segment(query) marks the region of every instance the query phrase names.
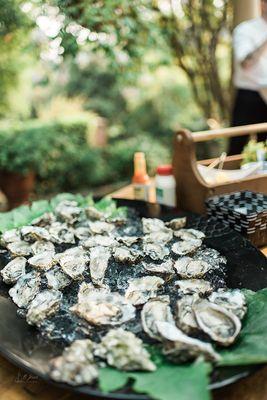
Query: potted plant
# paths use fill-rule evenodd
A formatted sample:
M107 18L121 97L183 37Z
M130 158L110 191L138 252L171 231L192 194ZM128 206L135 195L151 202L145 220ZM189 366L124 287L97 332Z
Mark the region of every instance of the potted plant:
M13 130L2 130L0 133L0 188L6 196L8 200L10 209L28 201L30 194L33 192L35 183L35 174L38 158L38 148L36 148L28 132Z

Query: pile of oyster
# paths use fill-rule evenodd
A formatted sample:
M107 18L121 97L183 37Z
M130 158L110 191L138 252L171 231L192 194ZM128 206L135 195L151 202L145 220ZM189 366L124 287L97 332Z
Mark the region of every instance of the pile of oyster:
M94 207L81 208L75 201L62 201L53 212L44 214L27 226L5 232L1 238L1 260L5 262L1 272L2 281L10 287L8 294L19 309L19 315L25 317L28 324L36 326L49 339L61 339L66 346L60 356L51 360L49 367L50 376L57 381L66 382L72 385L90 384L97 379L99 367L107 365L126 371L135 370L154 371L156 367L146 348L147 343L159 346L165 356L175 363L187 362L201 357L212 362L219 361L216 346L230 346L236 339L241 329L241 321L246 312L245 299L241 291L227 289L224 281L226 260L215 250L204 245L205 234L195 229L186 229L186 218L178 218L165 223L158 219L140 218L129 211L127 218L110 218Z

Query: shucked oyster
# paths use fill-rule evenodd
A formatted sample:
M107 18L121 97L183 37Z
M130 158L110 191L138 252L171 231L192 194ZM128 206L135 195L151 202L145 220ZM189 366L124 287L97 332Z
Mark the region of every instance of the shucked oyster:
M162 339L161 335L159 335L158 330L156 324L157 321L161 321L168 322L175 325L174 319L171 312L169 296L159 296L159 297L149 300L144 306L141 313L141 319L143 328L146 333L152 338L161 341Z
M67 224L57 222L53 222L55 223L52 223L49 229L49 232L51 239L50 239L53 243L60 244L64 243L73 244L75 243L74 232L74 230L67 226Z
M211 282L206 281L202 279L190 279L186 280L180 280L175 282L175 285L178 286L180 292L185 295L188 294L192 294L196 293L201 294L209 294L211 293L213 289L210 283Z
M57 265L44 274L47 280L47 286L52 289L60 290L70 285L71 281L71 278L63 272L61 267Z
M29 256L31 253L31 246L27 242L20 240L22 241L18 241L10 243L7 245L7 249L12 253L12 256Z
M199 327L215 341L220 344L224 346L228 346L234 342L241 329L241 323L239 319L236 315L222 307L210 302L207 300L202 299L194 303L193 308L197 323Z
M91 233L89 227L85 227L81 226L82 227L76 227L74 231L74 234L76 238L80 240L84 240L88 239L91 235Z
M158 232L162 230L165 230L166 228L163 221L155 218L142 218L143 231L145 235L153 232Z
M152 263L143 263L144 268L148 271L153 273L164 274L172 274L174 273L173 264L174 264L172 260L170 259L168 259L168 260L160 264Z
M90 254L90 270L91 278L94 284L100 286L102 285L107 267L108 267L108 263L111 256L111 252L106 248L101 246L97 246L99 247L92 248Z
M9 243L20 241L20 237L19 230L17 229L12 229L3 233L1 237L0 243L5 246Z
M45 213L39 217L38 217L31 222L31 225L43 227L46 227L56 221L56 219L55 215L51 212L46 212L48 213Z
M23 257L16 257L5 266L1 271L1 275L3 279L3 281L7 284L12 284L16 282L19 278L25 274L25 268L27 260Z
M171 229L165 228L163 229L165 230L155 231L157 232L152 232L148 234L143 237L143 241L146 243L153 243L157 244L158 243L165 244L172 240L173 236L173 232Z
M86 267L86 265L89 260L89 258L85 251L80 247L74 247L69 249L62 253L56 255L54 259L55 259L55 261L59 263L65 273L73 279L79 279L82 275Z
M82 303L87 301L87 297L91 295L93 293L100 293L98 292L105 293L110 293L110 288L107 286L96 287L91 283L82 282L79 288L78 297L78 303Z
M245 315L247 310L246 301L244 294L238 289L230 290L220 289L216 292L213 292L209 297L209 301L225 308L233 313L240 319L242 319Z
M39 291L41 283L41 279L40 274L35 271L26 274L19 278L17 282L14 287L9 290L9 294L15 304L19 307L26 308L36 295Z
M121 370L130 371L140 370L141 371L155 371L156 367L150 359L150 355L144 347L142 341L131 332L126 331L121 328L110 330L103 338L100 344L96 345L95 354L96 356L106 360L108 364Z
M91 237L90 237L87 239L80 242L82 246L86 249L90 249L90 248L99 246L106 247L114 247L118 245L117 241L112 237L109 236L95 235Z
M96 325L120 325L134 318L135 316L135 309L130 302L129 302L122 296L118 293L107 293L101 290L99 291L94 291L90 292L85 296L81 294L78 300L78 304L75 305L70 309L80 317L84 319L91 324Z
M75 201L64 200L58 204L55 210L56 215L57 215L64 221L70 224L72 224L77 221L79 217L82 212L82 208L78 207L78 203Z
M42 271L46 271L50 269L55 263L54 258L54 252L42 252L44 253L39 253L28 259L28 262L32 267Z
M60 303L62 299L62 293L56 290L46 290L39 292L29 305L28 311L26 317L27 322L31 325L35 325L40 326L43 321L48 317L54 315L58 310L60 306Z
M144 276L146 277L136 278L131 280L125 294L125 298L130 301L134 305L140 305L146 303L150 298L155 297L159 288L164 284L164 280L156 276Z
M59 357L53 359L50 364L50 375L53 380L60 382L65 382L73 386L78 385L91 384L98 376L98 371L97 367L94 362L94 358L93 354L94 344L91 340L87 339L82 340L77 340L72 343L70 347L64 349L63 354Z
M208 343L203 342L199 340L192 338L186 335L179 329L175 325L165 322L156 322L156 325L160 335L161 335L164 342L163 353L171 360L178 363L190 361L202 356L208 361L215 362L220 359L219 355L215 352L212 346Z
M35 255L46 252L55 253L55 247L53 243L48 241L40 240L38 240L32 244L31 247L32 253Z
M196 278L200 278L204 276L212 267L206 262L205 261L195 260L189 257L183 257L181 258L180 258L175 262L174 267L176 271L182 278L187 279Z
M205 234L202 232L198 230L192 229L181 229L175 232L174 233L175 236L185 241L200 239L200 240L205 238Z
M171 253L170 252L169 249L165 246L159 243L160 244L154 243L146 243L148 244L144 244L143 247L144 253L152 259L156 261L158 260L162 260L167 256Z
M172 248L171 249L173 253L181 256L193 253L199 248L201 247L202 243L203 242L199 239L192 239L185 241L186 240L179 241L173 244Z
M88 206L90 207L85 208L85 212L87 217L92 220L104 220L105 218L105 213L92 206Z
M194 302L198 300L199 296L196 294L194 295L186 295L179 299L176 304L177 318L176 317L177 326L184 332L188 333L193 332L196 330L198 330L198 326L193 309L192 307L193 307Z
M134 244L138 242L141 239L137 236L118 236L120 237L116 237L116 238L118 242L123 244L128 247L130 247Z
M111 233L115 228L116 227L112 224L102 221L97 221L93 222L90 222L89 225L90 230L92 234L98 234L103 235Z
M25 226L21 228L20 232L22 237L25 241L32 242L38 240L44 240L48 241L50 240L50 236L49 233L46 228L35 226Z
M133 264L138 261L141 257L141 256L140 252L134 249L130 249L126 247L116 247L113 254L115 260L118 262Z
M185 227L187 219L185 218L187 217L183 217L181 218L176 218L172 220L165 224L165 225L169 227L173 230L175 231L177 230Z

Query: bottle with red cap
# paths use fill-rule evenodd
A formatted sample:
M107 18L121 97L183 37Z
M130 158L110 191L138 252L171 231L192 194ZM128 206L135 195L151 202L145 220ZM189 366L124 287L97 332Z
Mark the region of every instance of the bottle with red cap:
M176 183L175 179L173 175L173 169L171 165L161 165L157 167L157 172L155 180L156 190L157 203L169 206L176 207Z

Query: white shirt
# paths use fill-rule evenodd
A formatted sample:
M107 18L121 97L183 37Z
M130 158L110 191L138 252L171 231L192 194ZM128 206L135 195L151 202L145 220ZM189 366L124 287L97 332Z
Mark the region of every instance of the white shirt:
M243 68L241 64L246 58L250 54L262 45L267 39L267 22L261 17L259 17L242 23L235 28L233 38L234 56L235 62L234 83L237 88L253 90L261 92L267 90L267 50L263 53L257 63L248 68Z

